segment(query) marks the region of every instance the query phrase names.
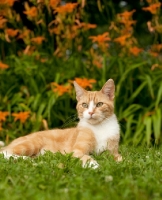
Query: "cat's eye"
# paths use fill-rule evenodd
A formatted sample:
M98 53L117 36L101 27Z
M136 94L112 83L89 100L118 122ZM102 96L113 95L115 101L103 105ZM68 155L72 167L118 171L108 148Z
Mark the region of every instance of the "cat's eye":
M103 104L103 102L98 102L96 105L96 107L101 107Z
M88 104L86 103L82 103L82 107L87 108L88 108Z

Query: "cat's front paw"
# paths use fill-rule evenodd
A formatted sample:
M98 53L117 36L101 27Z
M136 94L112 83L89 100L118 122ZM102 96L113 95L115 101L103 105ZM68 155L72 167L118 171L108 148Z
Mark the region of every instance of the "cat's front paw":
M120 154L117 156L115 156L115 160L118 162L121 162L123 160L121 155Z
M91 161L88 161L82 165L84 169L85 168L89 168L96 169L99 167L99 163L98 165L97 161L93 160L89 160Z

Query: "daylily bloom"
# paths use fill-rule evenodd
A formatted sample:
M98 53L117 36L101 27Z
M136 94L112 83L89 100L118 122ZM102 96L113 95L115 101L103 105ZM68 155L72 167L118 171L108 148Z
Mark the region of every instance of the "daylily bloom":
M0 69L6 69L10 67L8 65L3 63L0 61Z
M60 2L60 0L50 0L49 3L50 7L51 6L54 10Z
M119 21L121 22L119 23L123 23L126 27L132 26L130 25L136 24L136 21L134 20L129 20L123 19Z
M146 0L149 4L153 3L153 0Z
M91 29L93 29L97 27L97 25L95 24L86 23L82 22L80 23L79 21L78 25L75 25L76 29L78 28L82 28L86 30Z
M59 93L57 94L60 96L64 94L64 93L68 93L70 91L71 87L70 85L60 85L54 82L52 82L51 85L53 89L52 88L53 92Z
M42 44L42 42L46 40L45 37L41 36L37 36L39 37L32 38L31 41L37 44Z
M149 51L149 54L154 57L158 57L159 54L157 52Z
M20 39L24 39L28 37L31 31L29 29L25 29L27 30L24 30L19 34L17 38Z
M0 17L0 29L3 29L5 25L5 24L7 21L7 19L6 19L1 16Z
M65 5L57 7L56 9L55 7L55 12L57 12L63 14L74 12L72 11L77 7L78 3L66 3Z
M23 12L26 14L26 15L32 18L36 17L38 13L37 12L37 8L33 6L33 7L30 8Z
M88 88L92 88L92 84L97 82L95 81L97 80L93 79L79 78L75 78L75 80L81 87L85 88L90 87Z
M0 111L0 122L5 121L6 121L6 118L9 114L9 112L5 111L6 112Z
M131 16L132 18L133 13L137 11L135 10L131 10L133 11L126 11L122 13L117 14L118 17L122 19L129 20L130 18Z
M147 7L143 7L142 10L151 12L152 14L156 14L157 13L157 9L160 8L161 4L160 2L152 4L151 5Z
M29 118L30 112L28 111L25 112L13 113L12 114L13 118L14 116L14 121L20 120L21 123L23 123Z
M106 41L110 41L111 39L109 36L108 38L109 34L110 33L106 32L100 35L95 36L91 36L88 38L92 39L93 42L102 43L104 43Z
M136 56L141 52L144 50L141 48L136 47L132 47L129 49L130 53L131 53L135 56Z
M152 45L151 49L154 51L160 52L162 49L162 44L155 44L153 45Z
M126 39L130 37L132 35L128 34L126 35L124 35L114 39L114 41L120 43L123 47L125 45L126 41Z
M18 34L19 30L17 29L13 29L9 28L5 30L6 34L10 37L14 37Z
M18 1L16 0L5 0L5 1L8 5L12 7L15 1Z

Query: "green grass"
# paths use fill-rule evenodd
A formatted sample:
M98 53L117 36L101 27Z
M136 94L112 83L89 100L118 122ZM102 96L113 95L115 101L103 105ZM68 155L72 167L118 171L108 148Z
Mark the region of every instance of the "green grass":
M16 200L22 199L39 200L65 200L92 200L90 199L99 200L120 199L129 200L133 199L143 200L147 199L154 200L162 199L162 147L157 148L155 147L133 147L121 145L120 150L124 158L123 162L117 164L106 152L101 155L93 155L100 165L100 168L95 170L87 168L87 169L82 168L78 159L74 159L69 155L64 156L59 153L54 155L49 152L42 156L32 159L22 160L24 159L12 160L14 159L7 160L0 156L0 200L10 200L8 199Z

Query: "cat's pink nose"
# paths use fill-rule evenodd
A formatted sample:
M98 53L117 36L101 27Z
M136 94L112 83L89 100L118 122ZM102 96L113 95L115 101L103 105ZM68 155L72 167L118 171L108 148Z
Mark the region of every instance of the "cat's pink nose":
M95 112L92 111L88 112L90 115L93 115L94 113Z

